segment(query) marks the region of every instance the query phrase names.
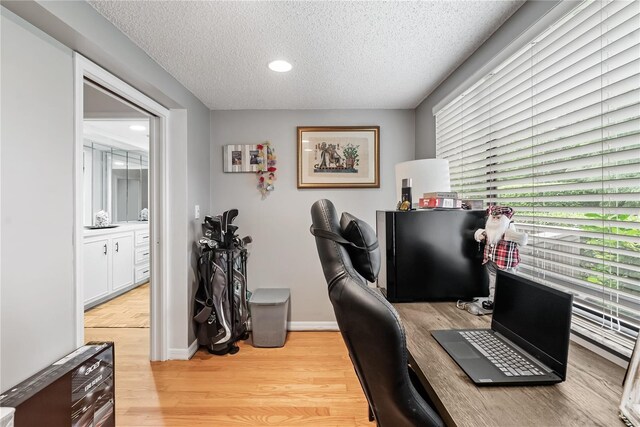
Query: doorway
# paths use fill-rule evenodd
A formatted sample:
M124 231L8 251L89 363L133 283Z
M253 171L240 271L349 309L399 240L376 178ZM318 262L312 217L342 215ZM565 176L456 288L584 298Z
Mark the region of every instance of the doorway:
M124 329L117 334L128 336L148 336L150 325L150 270L151 248L149 240L149 132L152 115L131 105L119 97L110 93L90 80L85 79L83 86L83 192L83 277L84 319L85 335L94 340L112 341L116 331L107 331L115 328ZM143 352L149 354L147 340L135 340L146 343Z
M78 346L85 345L85 325L88 339L110 340L114 328L137 329L136 336L145 338L128 340L146 343L144 353L152 360L167 360L165 277L167 269L164 259L166 219L164 166L168 116L168 110L76 52L75 57L75 158L75 227L74 231L75 261L74 271L76 292L76 337Z

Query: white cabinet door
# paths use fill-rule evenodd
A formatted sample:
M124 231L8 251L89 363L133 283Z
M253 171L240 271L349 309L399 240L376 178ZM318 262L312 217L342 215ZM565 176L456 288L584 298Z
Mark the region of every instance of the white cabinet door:
M104 296L109 293L109 265L108 261L109 239L97 240L84 243L84 251L83 255L84 261L84 301L87 303Z
M125 236L114 237L111 242L113 258L112 271L113 282L112 291L114 291L133 284L134 276L134 264L133 233Z

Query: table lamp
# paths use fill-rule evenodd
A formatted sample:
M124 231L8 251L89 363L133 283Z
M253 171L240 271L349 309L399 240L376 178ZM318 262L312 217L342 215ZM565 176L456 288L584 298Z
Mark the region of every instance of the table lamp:
M447 192L451 191L450 183L449 166L448 160L440 159L420 159L418 160L408 161L396 164L395 168L396 188L396 202L403 200L403 180L405 180L405 185L410 183L411 190L412 208L418 205L418 200L424 193L431 192ZM407 191L405 186L405 193Z

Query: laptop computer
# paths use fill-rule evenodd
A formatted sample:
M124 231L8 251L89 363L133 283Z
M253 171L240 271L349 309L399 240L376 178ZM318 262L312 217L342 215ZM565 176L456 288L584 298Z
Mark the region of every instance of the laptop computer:
M497 272L493 317L490 330L444 330L432 331L432 335L472 380L476 385L524 385L555 384L565 380L570 336L571 318L573 295L549 287L520 276L502 271Z

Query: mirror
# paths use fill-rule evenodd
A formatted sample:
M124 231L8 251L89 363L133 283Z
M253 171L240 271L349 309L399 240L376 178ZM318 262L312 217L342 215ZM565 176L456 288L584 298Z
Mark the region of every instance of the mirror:
M149 164L148 153L137 151L124 150L94 142L89 139L85 139L84 152L84 186L85 196L84 225L91 226L95 224L95 214L102 210L107 212L112 223L117 223L147 220L149 216L143 214L142 209L148 209L148 174Z
M148 220L149 180L149 129L150 121L147 115L127 105L89 82L85 82L85 106L83 128L84 145L83 156L84 225L90 227L96 225L96 214L101 211L108 212L110 223L115 224Z
M111 185L112 191L112 211L114 218L114 222L118 222L137 221L143 218L141 212L143 208L148 208L148 155L143 153L119 150L114 150L112 153L112 170L111 177L112 181Z

